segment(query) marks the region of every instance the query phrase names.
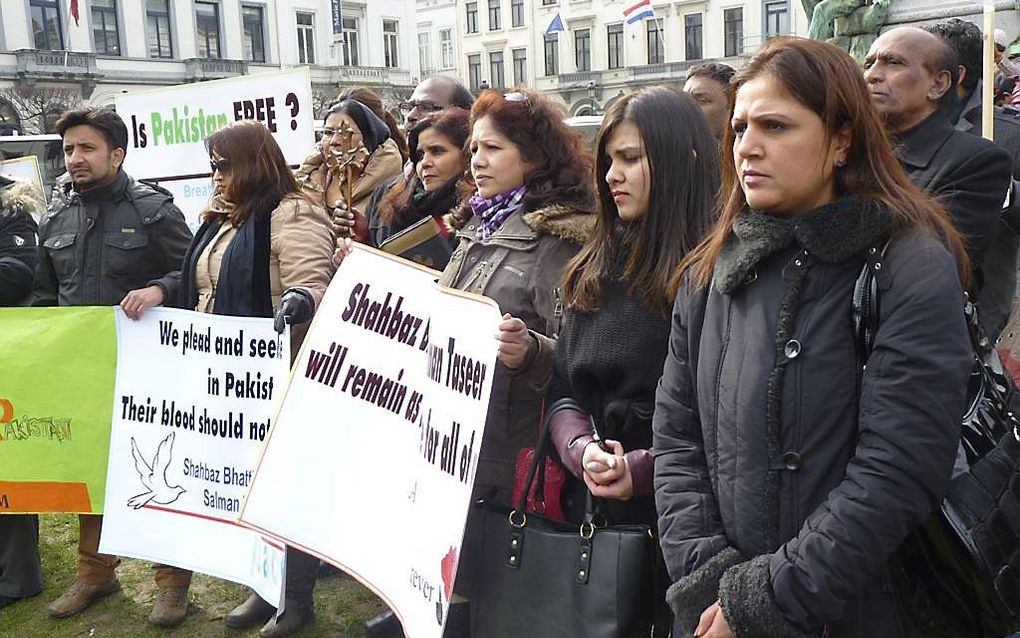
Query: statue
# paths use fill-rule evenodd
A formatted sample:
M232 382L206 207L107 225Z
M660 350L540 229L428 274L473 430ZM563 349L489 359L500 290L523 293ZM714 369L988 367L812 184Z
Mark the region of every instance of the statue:
M858 62L862 62L875 39L877 39L879 29L885 21L888 14L890 0L875 0L871 3L866 0L802 0L804 8L810 19L808 37L827 41L849 52Z

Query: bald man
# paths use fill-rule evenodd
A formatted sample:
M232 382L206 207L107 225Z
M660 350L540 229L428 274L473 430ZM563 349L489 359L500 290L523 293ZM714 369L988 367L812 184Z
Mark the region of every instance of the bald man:
M937 36L915 27L898 27L885 32L873 44L866 57L864 75L875 103L893 140L899 159L915 184L941 202L949 211L956 229L964 235L972 265L976 275L972 288L975 293L981 286L981 267L989 244L998 228L998 222L1011 180L1011 162L1007 152L988 140L953 129L949 114L955 110L958 67L955 52Z

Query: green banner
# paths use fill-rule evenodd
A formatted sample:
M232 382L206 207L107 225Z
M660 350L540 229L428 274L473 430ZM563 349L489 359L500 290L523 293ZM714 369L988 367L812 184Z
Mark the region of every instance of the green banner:
M0 463L0 512L102 512L107 468L117 357L116 327L113 307L73 307L65 308L0 308Z

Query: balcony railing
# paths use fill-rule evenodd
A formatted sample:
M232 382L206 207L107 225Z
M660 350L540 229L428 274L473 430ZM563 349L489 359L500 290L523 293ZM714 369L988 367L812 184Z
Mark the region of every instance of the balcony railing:
M580 71L578 72L559 74L559 83L561 86L578 85L586 85L590 82L601 84L601 72L595 71Z
M28 49L15 50L19 75L36 76L70 75L91 77L98 75L96 57L93 53L83 52L57 51Z
M248 62L243 60L198 58L184 59L186 70L185 75L188 82L218 79L248 74Z

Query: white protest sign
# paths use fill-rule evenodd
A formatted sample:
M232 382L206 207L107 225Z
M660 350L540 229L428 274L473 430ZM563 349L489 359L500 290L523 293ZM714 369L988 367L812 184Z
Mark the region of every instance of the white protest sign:
M240 517L242 523L269 533L337 565L370 587L393 608L410 638L440 638L449 603L483 433L497 350L495 334L501 313L491 300L437 287L436 272L357 244L333 279L307 335Z
M236 120L257 120L267 124L289 164L298 165L314 149L314 132L309 69L302 68L247 75L242 77L194 83L117 95L115 101L116 110L128 127L129 142L124 165L126 172L137 179L152 179L174 192L171 181L201 178L209 182L209 157L203 141L215 131ZM187 199L176 202L190 222L208 202L207 198L198 205Z
M238 525L236 520L289 369L289 334L277 335L271 319L232 317L161 308L149 309L138 322L128 319L118 306L116 313L118 336L118 360L101 551L168 564L246 584L275 605L282 599L284 550L281 542Z
M0 174L10 179L17 180L26 181L32 184L38 189L40 194L45 194L41 173L37 157L33 155L23 157L0 161Z

